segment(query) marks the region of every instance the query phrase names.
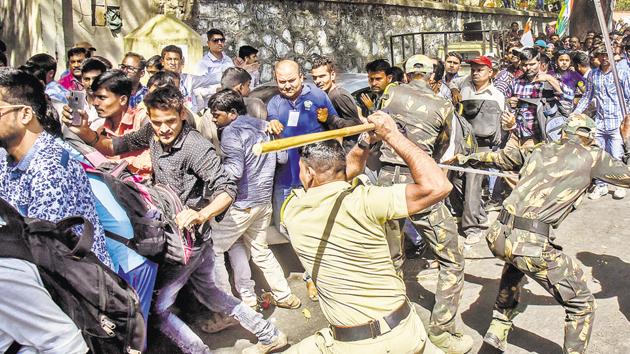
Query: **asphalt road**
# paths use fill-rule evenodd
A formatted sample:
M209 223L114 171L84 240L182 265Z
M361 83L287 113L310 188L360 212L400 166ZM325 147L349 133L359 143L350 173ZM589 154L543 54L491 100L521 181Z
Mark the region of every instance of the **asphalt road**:
M620 201L612 199L610 195L596 201L586 200L555 232L558 243L564 247L565 252L582 265L588 279L588 286L595 295L597 303L596 317L589 350L590 354L619 353L630 353L630 229L630 197ZM491 320L492 308L497 292L502 264L498 259L493 258L484 241L467 250L467 259L464 292L457 321L463 332L472 336L475 342L471 353L497 353L494 349L483 345L482 338ZM524 287L522 299L527 305L525 311L516 318L514 330L510 333L509 344L506 353L530 353L553 354L562 352L564 311L546 291L533 281L528 281ZM297 310L271 309L262 313L288 334L291 343L295 343L327 325L317 304L307 298L301 276L301 267L287 244L273 246L274 252L285 269L291 286L296 294L303 300L303 306ZM240 327L232 328L217 334L205 334L200 331L198 323L208 317L207 313L194 306L190 309L185 309L190 301L189 296L180 298L183 309L194 314L184 317L215 353L239 353L245 347L255 342L255 338ZM416 308L425 324L429 319L436 283L436 274L416 277L423 265L423 261L409 260L405 266L408 297L417 304ZM178 353L178 349L152 329L149 340L149 353ZM260 288L265 288L264 280L256 280ZM256 279L262 279L257 270L253 269ZM304 309L310 314L310 319L306 318ZM496 218L496 213L492 213L491 219Z

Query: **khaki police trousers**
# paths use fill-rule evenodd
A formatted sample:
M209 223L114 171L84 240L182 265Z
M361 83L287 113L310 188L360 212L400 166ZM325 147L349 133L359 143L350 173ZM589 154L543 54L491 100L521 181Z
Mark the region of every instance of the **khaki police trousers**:
M443 352L432 344L427 338L427 334L421 321L412 306L412 310L409 316L398 324L395 328L377 337L358 341L348 342L337 341L333 338L331 328L326 328L322 329L312 336L306 338L291 347L283 353L294 354L313 354L317 353L334 354L414 354L418 353L431 354L443 354Z
M527 275L546 289L565 310L564 343L563 352L567 354L577 354L586 352L593 325L595 304L594 298L587 286L583 272L573 259L562 252L560 247L551 243L547 237L523 230L512 229L497 221L487 230L486 239L490 249L495 256L505 261L498 294L494 308L493 318L510 324L517 314L523 277Z
M435 297L435 304L432 312L428 330L431 335L438 335L446 332L453 333L457 332L455 320L463 290L464 280L464 269L465 259L463 253L463 246L459 238L456 221L442 201L441 202L409 218L413 226L428 244L439 265L438 281ZM390 221L386 224L387 236L395 266L398 259L404 256L403 238L402 232L403 220ZM412 181L411 176L407 174L396 175L390 171L382 169L379 174L379 185L386 186L396 183L408 183Z

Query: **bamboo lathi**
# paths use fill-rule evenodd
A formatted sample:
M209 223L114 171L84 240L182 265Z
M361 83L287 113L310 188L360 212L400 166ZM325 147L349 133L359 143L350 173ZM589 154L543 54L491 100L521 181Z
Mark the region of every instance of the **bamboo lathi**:
M360 133L376 129L374 124L363 124L344 128L322 132L301 135L259 143L253 146L252 151L256 156L270 152L279 151L302 146L321 141L360 134Z

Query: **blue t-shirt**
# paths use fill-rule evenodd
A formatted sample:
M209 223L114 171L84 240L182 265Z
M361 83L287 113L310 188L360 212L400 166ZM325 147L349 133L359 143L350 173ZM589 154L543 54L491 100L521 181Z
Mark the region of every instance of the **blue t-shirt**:
M328 108L328 116L338 115L326 93L310 83L304 83L301 93L294 103L288 99L280 95L274 96L268 104L268 120L278 120L285 127L280 136L283 138L324 131L324 127L317 119L317 109L322 108ZM292 187L301 185L299 177L299 155L297 149L290 149L288 152L288 159L287 163L279 167L276 174L276 184L281 187ZM294 118L290 123L289 118L292 111L298 112L299 116L296 123Z

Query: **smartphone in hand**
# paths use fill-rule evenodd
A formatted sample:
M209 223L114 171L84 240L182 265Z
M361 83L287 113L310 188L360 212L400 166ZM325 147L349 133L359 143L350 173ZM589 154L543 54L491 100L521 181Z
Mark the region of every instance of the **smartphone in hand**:
M72 110L72 126L80 126L82 118L77 110L85 110L86 100L86 96L84 91L76 91L72 90L74 91L70 91L69 106Z

